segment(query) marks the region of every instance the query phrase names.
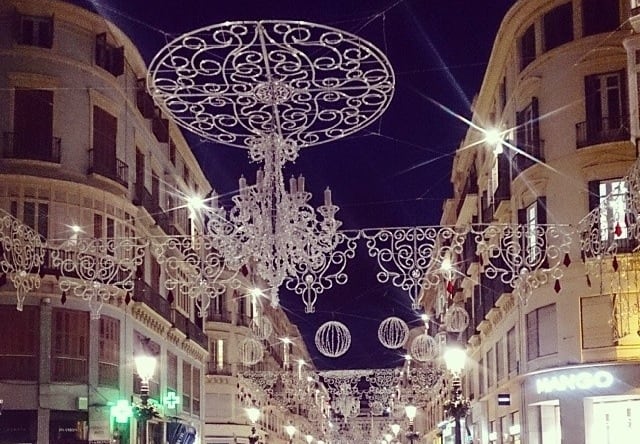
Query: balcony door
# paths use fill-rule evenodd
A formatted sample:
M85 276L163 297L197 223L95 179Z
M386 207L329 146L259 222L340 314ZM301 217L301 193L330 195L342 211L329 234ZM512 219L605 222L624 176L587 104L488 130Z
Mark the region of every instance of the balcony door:
M93 106L93 171L110 178L117 179L116 154L117 120L118 119L99 107Z
M595 143L617 140L616 134L622 130L626 124L625 111L626 104L623 71L592 75L585 78L585 82L587 125L587 138Z
M15 91L14 116L13 153L9 157L40 160L51 160L53 141L53 91L47 90L17 88Z

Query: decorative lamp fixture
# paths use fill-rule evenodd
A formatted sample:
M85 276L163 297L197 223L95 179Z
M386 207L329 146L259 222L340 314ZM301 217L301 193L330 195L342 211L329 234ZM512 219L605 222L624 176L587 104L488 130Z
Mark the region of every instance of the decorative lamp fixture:
M405 413L409 421L409 425L406 434L406 438L413 444L415 440L419 438L419 434L414 429L414 420L416 416L417 412L417 407L411 403L410 403L405 406Z
M154 374L157 363L157 359L151 355L144 352L135 357L135 361L136 371L141 380L140 391L141 404L134 407L133 412L139 422L139 437L141 443L147 443L147 434L146 421L158 415L154 405L149 402L149 382Z
M396 439L399 432L401 427L400 426L398 423L392 423L390 427L393 434Z
M444 318L444 322L446 330L450 332L459 333L465 330L469 323L469 315L466 310L462 307L458 305L453 305L447 309Z
M247 337L243 339L240 345L240 351L242 362L245 366L251 366L256 364L263 360L264 352L264 348L261 342L251 337Z
M260 411L256 406L254 402L251 407L245 408L245 411L248 417L252 424L255 424L258 420L260 416Z
M436 340L426 332L415 337L411 343L410 356L420 362L426 362L435 358L438 350Z
M313 436L309 434L307 434L306 436L305 434L305 438L308 444L312 444L311 443L313 440Z
M289 437L289 442L291 443L293 442L293 438L297 430L296 427L290 423L284 427L285 429L285 431Z
M460 347L456 346L448 346L443 355L444 360L448 370L456 377L460 377L461 372L464 368L466 360L466 354L464 350Z
M466 358L466 353L462 347L456 345L447 347L443 354L443 358L448 370L453 374L451 386L450 399L445 402L445 412L454 418L455 427L454 440L454 444L462 444L462 437L461 418L466 416L469 406L469 401L462 396L461 373L465 366Z

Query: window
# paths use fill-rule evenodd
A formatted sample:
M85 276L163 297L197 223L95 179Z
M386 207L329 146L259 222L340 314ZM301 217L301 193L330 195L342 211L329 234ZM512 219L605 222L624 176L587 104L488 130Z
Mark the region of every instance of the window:
M496 349L492 348L487 352L486 357L487 381L487 387L491 388L495 383L496 374L495 369L496 359L495 350Z
M119 388L119 358L120 329L119 320L102 315L99 320L100 326L99 349L98 380L100 385Z
M543 16L544 38L545 50L548 51L573 40L573 28L572 5L570 2L553 9Z
M41 236L46 239L48 238L48 230L49 208L49 204L30 201L25 201L23 204L23 215L22 219L24 223L35 231Z
M496 344L496 351L497 367L496 365L497 373L497 381L502 381L505 376L505 367L504 344L504 338L501 338Z
M93 110L93 141L91 165L92 171L110 178L116 178L116 153L117 131L117 118L99 107L94 105Z
M117 48L107 43L107 37L106 33L101 33L96 36L95 55L95 63L116 77L122 75L124 72L124 47Z
M509 330L507 334L507 361L509 375L510 374L517 371L517 351L516 332L515 327Z
M583 36L588 36L600 33L609 32L616 30L620 23L619 0L583 0L582 4L583 18Z
M188 362L184 361L183 362L182 387L183 396L183 400L182 404L184 412L191 412L191 408L192 390L191 386L192 382L192 366Z
M556 309L555 304L550 304L528 313L526 317L527 335L527 358L530 360L540 357L549 355L557 352L557 332Z
M542 196L525 208L518 211L518 223L523 226L525 230L522 240L523 241L522 250L525 253L523 266L530 269L537 268L537 266L542 259L546 249L544 231L544 226L547 222L546 211L546 198Z
M53 381L62 382L88 382L88 365L89 349L88 345L89 327L89 317L87 312L69 310L54 308L52 312L51 359L51 377Z
M600 216L600 236L601 240L605 241L612 237L615 239L627 239L629 234L625 221L625 217L627 206L628 193L626 181L617 179L615 180L600 181L599 186L599 193L598 193L601 211Z
M484 365L482 357L479 361L478 366L478 376L479 384L478 382L479 391L479 395L482 396L486 391L485 366L484 368Z
M614 305L611 295L600 295L592 297L584 297L580 299L581 307L582 347L585 349L613 346L615 343L613 325L614 321L612 314L614 310Z
M0 335L3 339L0 343L0 380L27 380L34 381L38 380L39 362L39 337L40 331L39 310L37 306L24 306L22 312L17 312L14 305L0 305Z
M53 91L49 90L16 88L14 98L14 124L13 133L9 133L4 155L10 158L30 159L60 163L60 139L53 137Z
M201 375L200 369L194 366L192 370L192 412L195 416L200 414L200 399L201 395L200 390L200 373Z
M520 71L524 70L531 62L535 60L536 54L535 33L535 29L533 23L524 33L519 39L520 59Z
M507 83L506 76L504 76L501 83L500 82L499 90L499 94L500 112L503 112L505 110L507 102Z
M537 243L538 222L537 207L537 202L530 205L525 209L526 215L527 239L527 245L528 255L533 263L539 257L540 253Z
M585 89L586 123L578 126L577 147L626 139L629 137L628 124L628 114L626 110L626 100L625 75L624 71L619 71L592 75L585 77Z
M19 44L34 46L45 48L51 48L53 41L53 17L41 16L17 15L16 22L16 37Z
M512 173L512 177L516 177L523 171L537 163L536 160L544 160L542 145L542 141L540 137L539 118L539 105L537 97L532 97L531 102L523 109L516 113L516 146L524 153L517 153L513 154L513 159L511 163Z
M172 138L171 140L170 138L169 145L169 159L172 165L176 167L176 147L175 143Z
M176 392L178 387L178 360L176 355L170 352L167 352L167 389L171 391Z

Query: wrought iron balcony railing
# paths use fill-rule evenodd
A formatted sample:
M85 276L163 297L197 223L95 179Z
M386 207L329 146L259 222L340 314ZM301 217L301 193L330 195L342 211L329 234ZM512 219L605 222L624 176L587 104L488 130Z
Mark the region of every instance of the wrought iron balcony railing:
M88 174L97 174L117 182L123 186L128 188L128 165L123 161L117 158L113 158L110 156L99 150L89 149L89 167Z
M615 117L604 117L600 119L590 119L576 124L576 144L578 148L605 143L625 140L630 138L629 123L629 116L619 116Z
M35 160L59 164L61 160L60 154L61 146L61 139L57 137L51 137L43 138L39 140L21 133L9 132L4 132L2 151L2 157L6 159L16 159Z

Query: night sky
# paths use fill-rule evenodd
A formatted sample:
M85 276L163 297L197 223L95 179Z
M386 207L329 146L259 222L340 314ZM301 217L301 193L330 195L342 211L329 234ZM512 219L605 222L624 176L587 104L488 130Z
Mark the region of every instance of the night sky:
M433 99L460 115L470 118L470 104L479 89L499 23L515 0L487 0L479 2L464 0L437 1L429 0L322 0L250 1L176 0L172 1L124 0L74 1L74 3L91 4L94 10L120 27L139 48L147 63L167 43L183 33L225 21L272 19L301 20L335 27L358 35L371 42L386 54L395 72L396 86L393 100L381 118L353 135L341 140L303 149L295 164L288 166L285 177L302 173L306 178L307 189L313 193L313 206L320 205L324 188L330 185L343 229L437 225L440 219L443 200L451 195L450 178L452 156L466 132L466 125L433 105ZM402 364L404 353L385 349L377 340L378 325L386 316L397 315L413 325L419 325L419 314L411 310L408 296L389 284L381 285L376 280L377 265L368 256L364 244L360 244L355 259L347 267L349 282L319 295L315 314L304 314L303 305L296 295L281 292L281 302L291 320L300 327L317 368L323 369L388 367ZM246 150L213 144L185 134L210 181L219 193L230 193L236 189L239 175L255 178L256 164L250 164ZM313 339L316 329L326 320L336 320L348 325L352 335L350 352L338 359L325 358L316 350Z

